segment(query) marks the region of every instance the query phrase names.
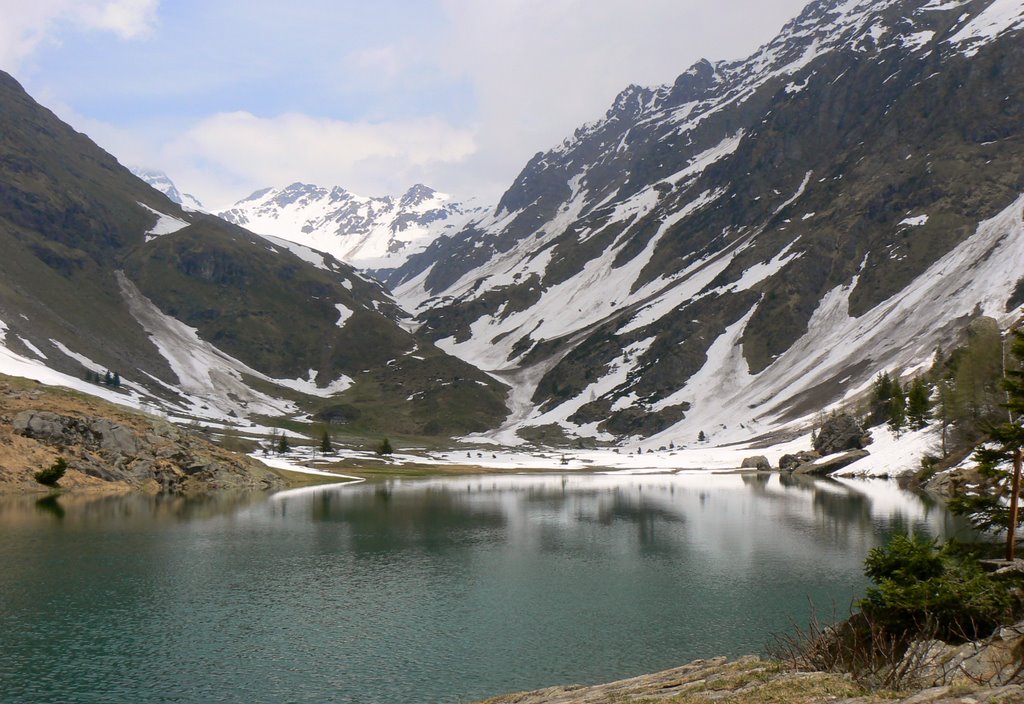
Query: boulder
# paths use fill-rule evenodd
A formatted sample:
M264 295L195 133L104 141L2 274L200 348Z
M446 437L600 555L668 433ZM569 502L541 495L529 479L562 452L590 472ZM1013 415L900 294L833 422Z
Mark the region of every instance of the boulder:
M801 451L794 454L788 454L784 455L780 458L779 465L780 470L787 471L792 471L802 464L809 463L819 458L820 454L814 451Z
M768 459L764 456L754 456L743 459L740 468L752 468L763 471L770 471L772 468Z
M851 414L841 413L830 416L821 427L813 443L815 451L822 455L827 455L850 450L858 450L862 449L871 442L870 435L866 433L860 424Z
M802 475L824 476L832 473L870 455L866 450L854 450L852 451L803 463L793 470L793 474Z

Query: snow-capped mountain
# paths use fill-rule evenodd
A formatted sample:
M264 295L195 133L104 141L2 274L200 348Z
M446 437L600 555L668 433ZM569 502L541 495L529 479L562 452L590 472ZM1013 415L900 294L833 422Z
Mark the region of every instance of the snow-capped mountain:
M270 240L205 213L187 210L130 173L117 160L34 101L12 77L0 71L0 249L0 372L57 383L179 419L250 426L283 420L342 422L359 432L446 435L486 429L505 417L506 387L467 364L442 352L427 340L405 329L405 314L379 283L327 254L290 242ZM119 373L119 388L93 383L107 371Z
M207 212L205 206L193 195L181 192L167 174L161 171L138 168L131 168L130 171L149 185L164 194L172 201L188 211Z
M370 197L358 196L339 187L325 188L309 184L295 183L283 188L269 188L258 191L218 214L222 218L258 233L292 241L330 254L361 269L377 271L398 268L411 256L422 251L440 236L457 234L471 219L482 217L487 210L470 202L456 202L448 195L417 183L401 196Z
M815 0L772 41L741 62L698 62L669 86L625 89L604 117L529 162L492 213L451 238L440 239L386 279L438 346L512 383L514 411L501 436L508 439L525 427L558 428L570 435L642 436L689 442L703 430L714 442L736 440L806 422L814 414L865 389L879 370L911 371L928 363L937 346L949 347L971 316L984 312L1007 324L1019 317L1024 299L1024 50L1024 0Z

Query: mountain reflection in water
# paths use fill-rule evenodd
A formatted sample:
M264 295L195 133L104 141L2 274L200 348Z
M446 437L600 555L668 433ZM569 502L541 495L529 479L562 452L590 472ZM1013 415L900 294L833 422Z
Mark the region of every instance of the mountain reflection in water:
M197 499L133 496L0 499L0 649L5 655L0 688L11 701L222 701L455 702L564 682L604 681L668 667L700 657L758 652L773 634L807 621L809 599L822 611L844 611L863 591L862 558L896 529L935 535L968 534L941 506L887 482L802 479L777 475L688 472L675 475L503 475L378 482L305 488L272 495L220 495Z

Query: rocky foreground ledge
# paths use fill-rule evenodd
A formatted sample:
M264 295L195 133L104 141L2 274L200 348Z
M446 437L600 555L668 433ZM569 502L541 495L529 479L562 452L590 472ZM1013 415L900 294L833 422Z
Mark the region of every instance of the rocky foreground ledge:
M149 493L200 493L213 490L260 490L284 488L288 483L266 466L242 454L227 451L199 435L160 419L62 388L42 386L33 382L0 375L0 494L46 492L52 490L34 481L34 473L51 465L60 456L69 466L59 488L76 491L129 491Z
M1002 630L987 640L954 647L937 641L916 643L907 657L914 658L913 687L900 692L870 691L847 675L821 672L807 672L753 656L732 660L721 658L702 660L662 672L595 686L563 686L496 697L479 704L622 704L668 702L683 704L714 702L736 704L1024 704L1024 622Z

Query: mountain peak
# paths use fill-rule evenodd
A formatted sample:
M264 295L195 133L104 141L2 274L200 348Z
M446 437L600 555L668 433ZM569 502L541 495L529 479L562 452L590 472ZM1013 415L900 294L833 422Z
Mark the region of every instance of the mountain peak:
M163 193L172 201L181 206L186 210L195 211L205 211L204 206L196 197L188 193L181 193L175 184L165 172L154 169L133 167L129 170L136 176L157 190Z
M262 234L272 236L329 253L341 260L362 268L377 270L398 268L411 256L421 251L438 237L458 231L472 218L483 215L484 208L468 207L421 183L414 184L400 196L368 197L356 195L340 187L326 188L297 181L282 189L265 189L218 214L222 218Z
M422 184L415 184L402 195L399 201L399 207L413 207L419 205L428 200L434 198L437 193L435 190Z

